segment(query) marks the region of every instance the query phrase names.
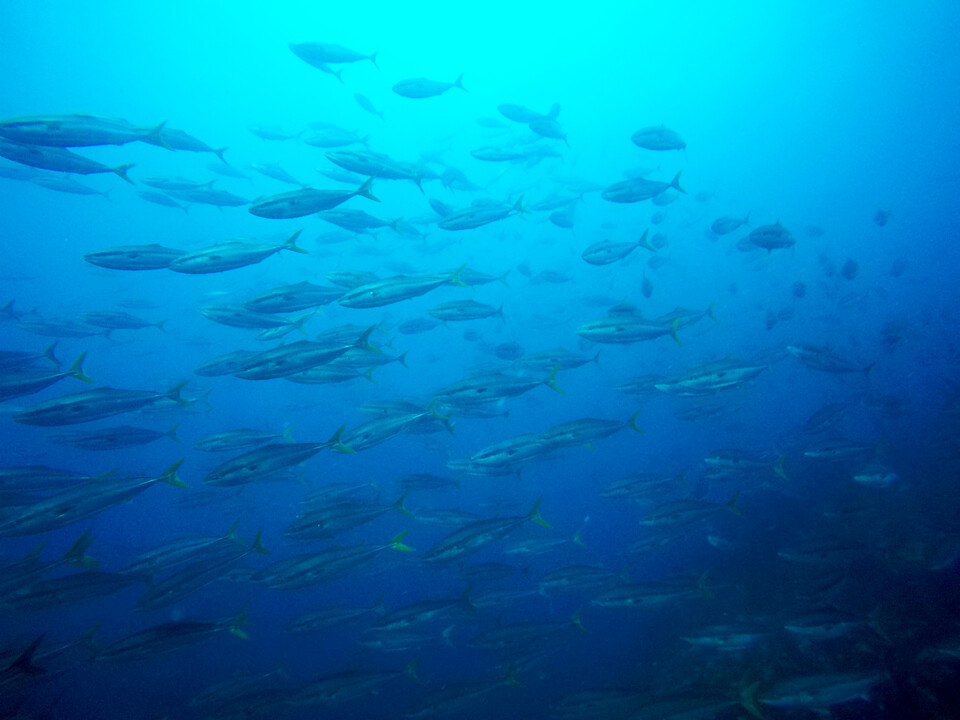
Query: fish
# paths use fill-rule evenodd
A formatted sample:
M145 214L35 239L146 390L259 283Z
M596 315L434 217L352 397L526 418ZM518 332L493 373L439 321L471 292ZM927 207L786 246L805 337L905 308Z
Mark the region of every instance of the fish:
M376 62L377 51L366 55L337 44L317 42L304 42L302 43L289 43L288 47L292 53L305 62L320 69L330 63L349 63L368 60L379 69Z
M39 426L56 426L83 423L101 419L115 415L139 410L149 405L165 400L171 400L180 405L187 405L179 393L190 381L184 381L177 384L167 391L143 391L119 389L103 387L83 392L60 396L13 414L13 420L21 424Z
M636 249L642 247L656 253L656 248L650 245L648 239L649 229L648 228L636 243L627 242L627 243L604 240L594 243L584 250L581 256L584 261L590 264L600 266L617 262L625 258Z
M205 306L200 309L200 313L205 317L215 322L232 327L259 329L263 330L284 329L298 329L302 331L303 324L312 317L313 313L306 314L297 319L288 319L272 314L253 312L241 306Z
M64 527L84 518L90 517L110 507L127 502L158 482L181 488L188 487L178 476L177 471L184 460L180 459L159 475L150 477L116 478L112 476L95 478L74 484L39 499L35 503L18 509L15 514L5 515L0 519L0 537L15 537L36 534Z
M381 120L385 119L382 111L378 111L371 101L366 96L359 93L355 93L354 98L356 102L362 109L371 114L378 116Z
M836 374L853 373L863 373L868 376L876 363L861 365L840 356L830 349L825 347L798 344L787 346L787 351L805 365L813 369Z
M78 432L56 436L55 440L75 448L90 451L110 451L126 448L143 446L165 437L177 443L181 442L176 433L180 423L176 423L165 432L149 429L125 425Z
M690 499L684 499L667 502L657 506L644 515L641 519L642 524L649 527L659 528L696 523L713 516L728 511L739 518L741 514L737 505L740 494L738 490L726 503L715 503Z
M27 145L0 139L0 156L21 164L37 168L75 174L90 174L113 173L130 184L135 184L126 173L134 166L132 162L111 167L63 148Z
M144 141L170 150L205 153L210 153L216 155L222 163L227 164L224 154L227 148L215 148L181 130L168 127L164 124L154 138L153 132Z
M227 536L204 545L194 551L196 558L159 580L154 579L135 603L134 610L155 610L180 601L192 593L218 579L251 553L266 555L271 553L261 543L261 530L258 531L250 547L243 545L232 530Z
M349 209L330 209L316 214L319 218L344 229L360 233L383 227L389 227L399 233L398 226L403 218L398 218L392 221L383 220L370 215L364 211Z
M248 166L253 170L269 178L289 184L299 185L306 188L305 184L295 178L278 163L255 163Z
M141 190L136 193L138 197L148 202L162 206L182 210L189 215L189 210L174 199L161 192L145 190Z
M721 236L726 235L737 230L744 225L749 224L749 213L742 219L732 218L727 216L723 216L715 220L711 225L711 231L716 234Z
M194 449L204 452L228 452L263 445L278 439L288 443L292 442L292 432L295 426L289 425L280 433L243 428L218 432L201 438L193 443Z
M544 384L555 392L562 395L566 394L556 383L557 367L544 379L526 378L500 373L474 376L447 386L436 392L434 397L442 403L455 407L479 405L495 402L510 397L516 397Z
M785 228L779 221L771 225L765 225L758 227L751 232L748 237L749 242L753 245L767 250L770 252L775 249L782 249L792 247L797 241L790 231Z
M87 353L83 352L79 355L69 368L64 371L53 369L48 370L30 369L15 369L11 371L0 372L0 401L32 394L52 385L64 378L71 377L84 383L93 384L92 380L83 372L82 365Z
M636 419L641 411L637 410L625 421L615 421L592 418L584 418L557 425L539 434L540 442L552 449L571 446L584 445L592 449L592 442L612 435L627 427L640 435L644 432L636 425Z
M326 153L326 157L331 162L347 171L372 178L406 180L412 180L422 192L423 170L411 164L397 161L384 154L366 150L340 150Z
M321 128L315 128L315 134L305 138L302 142L312 146L327 149L347 146L355 144L367 144L370 136L361 136L356 133L334 126Z
M686 144L679 134L663 125L642 128L634 133L631 137L632 142L640 148L658 151L681 150L686 148Z
M485 204L476 204L462 210L455 210L446 215L438 224L439 228L452 231L474 229L509 217L515 214L522 214L527 212L522 203L523 196L520 196L513 205Z
M205 274L223 272L259 263L263 260L282 250L303 254L307 254L306 250L296 245L296 241L303 230L294 233L284 242L276 245L257 243L241 240L234 240L207 247L191 253L183 254L167 265L167 269L184 274Z
M104 597L121 592L139 582L138 578L122 574L89 570L84 572L34 582L21 588L14 593L0 596L0 607L8 611L36 610L57 608L69 603Z
M877 686L889 679L889 675L885 671L872 670L868 671L801 676L779 681L763 693L759 693L760 682L755 683L743 689L741 693L741 705L751 714L760 719L765 717L760 709L761 705L777 708L809 710L823 712L833 707L859 699L869 701L869 694Z
M336 606L323 608L298 616L286 624L284 628L287 632L299 634L322 631L352 622L358 619L372 614L382 616L385 612L382 594L373 605L369 607Z
M253 134L259 138L268 141L284 141L298 139L303 133L303 131L295 133L288 132L279 126L267 126L254 124L248 126L248 130Z
M331 209L356 196L360 196L378 202L380 201L370 190L372 178L368 178L362 185L353 191L323 190L308 188L270 196L257 201L247 209L250 213L259 217L273 219L285 219L302 217Z
M463 73L461 73L454 82L447 83L430 80L422 77L409 79L398 82L392 88L393 92L403 97L414 99L421 99L438 96L455 87L467 91L462 83Z
M428 309L428 314L441 321L463 321L488 318L494 316L503 317L503 304L498 308L470 299L468 300L446 302Z
M352 546L332 546L318 552L288 557L254 574L252 579L274 589L287 590L312 586L341 576L347 572L371 561L383 550L391 549L400 552L413 552L413 548L402 542L409 531L404 531L383 545L370 545L363 543Z
M238 207L250 204L249 200L228 191L206 187L188 189L173 189L166 191L174 198L185 202L210 205L220 208L225 207Z
M83 195L98 195L109 199L109 193L97 189L83 184L69 177L51 176L40 176L29 179L35 184L50 190L72 194Z
M242 611L235 616L214 621L180 620L156 625L128 636L111 644L94 651L91 660L98 662L128 662L152 657L184 647L207 641L218 634L227 633L244 640L248 637L242 629L248 619L246 612Z
M678 172L670 183L637 178L615 183L604 189L601 193L601 197L607 201L619 203L633 203L651 199L670 189L675 189L680 192L686 193L679 183L682 172Z
M510 533L521 525L529 521L546 528L551 527L540 514L539 509L542 498L538 498L529 512L524 516L480 520L463 526L433 545L420 559L427 563L445 563L460 559L475 552Z
M596 352L592 357L572 352L564 348L558 348L528 354L523 357L522 365L527 368L547 372L557 368L561 370L567 370L579 368L591 362L600 367L599 359L601 350Z
M242 454L220 464L206 474L202 481L205 486L229 487L247 484L269 476L305 462L322 450L335 446L339 441L346 426L341 426L327 441L316 443L272 443Z
M339 305L349 308L365 308L380 307L423 295L443 285L450 284L462 287L467 287L460 278L460 272L466 267L463 265L453 272L448 274L442 273L434 275L410 276L398 276L361 285L350 290L337 301Z
M18 118L0 121L0 137L25 145L57 148L97 146L102 145L121 145L136 141L142 141L172 149L163 142L165 123L149 128L137 128L126 120L79 114L63 114L59 115Z

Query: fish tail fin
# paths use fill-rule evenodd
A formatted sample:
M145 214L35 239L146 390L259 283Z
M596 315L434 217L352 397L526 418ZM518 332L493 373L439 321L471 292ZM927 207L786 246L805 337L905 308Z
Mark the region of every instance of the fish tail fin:
M376 368L370 367L360 375L362 377L368 381L374 384L379 384L377 380L373 377L373 373Z
M453 624L443 630L441 634L444 644L451 648L455 647L455 646L452 640L452 634L457 625Z
M454 285L461 287L469 287L469 285L465 283L461 280L460 276L462 272L468 265L465 263L456 269L451 275L447 282Z
M412 179L417 186L421 193L425 195L425 191L422 185L423 178L422 174L416 174Z
M99 621L91 626L80 635L74 643L74 645L81 647L91 652L96 652L96 648L94 640L95 635L101 624Z
M172 486L180 488L190 487L178 477L177 471L185 459L181 458L171 465L165 470L161 474L158 479Z
M403 672L414 681L419 684L422 684L422 681L418 674L417 669L421 659L418 657L412 660L405 668Z
M378 325L371 325L360 335L354 344L354 346L367 352L382 354L382 350L374 345L370 344L369 340L371 333L378 329Z
M415 549L407 545L402 542L403 540L409 532L409 530L405 530L392 538L387 545L392 549L401 552L413 552Z
M130 184L135 185L134 181L130 179L127 173L134 165L134 163L126 163L128 164L123 164L110 168L111 171Z
M717 318L715 314L715 309L716 301L712 301L707 310L706 313L712 320L717 321Z
M602 369L602 366L599 359L600 359L601 351L602 350L598 350L592 360L597 366L597 367Z
M213 153L225 164L228 164L224 157L224 153L228 150L228 147L223 147L218 149L213 149Z
M405 491L391 507L394 510L407 517L414 518L414 514L405 507L404 502L409 492L410 491Z
M745 225L749 225L749 223L750 213L748 212L745 216L742 222Z
M302 232L302 229L297 231L286 240L283 245L283 249L289 250L295 252L302 254L308 254L308 251L297 245L296 241Z
M36 675L46 672L44 669L34 664L33 660L37 649L46 635L40 635L30 643L30 645L21 652L11 664L4 669L4 675L18 674L25 675Z
M766 720L759 708L757 702L757 695L760 683L758 681L740 690L740 704L747 712L760 720Z
M400 234L399 225L403 220L403 217L399 217L386 224L388 227L399 234Z
M561 107L559 103L555 102L552 105L547 115L548 119L554 120L558 117Z
M576 531L572 539L572 542L579 547L586 548L586 545L582 537L582 528Z
M228 629L231 634L240 639L245 640L249 639L246 633L243 631L242 626L248 624L249 617L245 609L241 609L229 622L229 626Z
M58 341L54 341L44 350L43 357L48 359L55 364L58 369L61 365L61 363L55 355L55 351ZM8 306L12 306L13 301L8 302Z
M724 507L729 511L738 517L742 517L742 514L738 506L738 501L740 496L740 492L738 489L733 495L725 504Z
M240 540L236 532L238 528L240 522L239 518L232 523L227 532L222 538L228 540L235 542L240 543Z
M406 358L410 350L406 350L397 357L397 361L406 369L410 369L406 361Z
M385 614L386 610L383 602L384 596L382 592L370 609L374 612L380 615Z
M645 434L643 430L636 425L636 420L640 413L642 409L637 409L630 417L627 422L628 427L635 432L641 434Z
M86 355L86 350L77 357L68 370L69 375L82 382L90 384L94 384L94 381L83 372L82 365Z
M528 209L523 206L522 202L524 196L520 195L517 200L512 207L511 210L520 214L524 214L528 212Z
M876 363L874 362L875 363L871 363L864 368L863 371L866 377L869 377L872 370L875 367Z
M372 176L367 178L355 192L356 195L359 195L373 201L380 202L380 200L372 193L371 189L374 178Z
M471 602L470 597L473 587L471 583L460 596L459 603L461 607L469 612L474 613L477 609L475 605Z
M781 455L774 464L773 469L776 474L783 479L789 481L790 478L787 475L784 468L784 464L786 459L786 455Z
M453 86L465 91L467 91L462 83L463 77L463 73L462 72L454 82Z
M582 624L581 620L582 608L578 608L575 612L570 619L571 624L580 632L585 634L589 632L586 627Z
M679 171L675 176L671 182L669 186L677 190L682 193L687 194L687 191L681 187L679 183L682 172L683 171Z
M332 447L339 452L352 453L354 451L341 443L341 436L346 428L346 424L343 424L336 430L326 442L325 444Z
M677 331L678 330L681 318L677 318L673 320L670 326L670 333L672 337L679 347L683 347L683 344L679 338Z
M508 270L497 279L506 287L509 288L511 287L507 281L507 277L512 271Z
M95 539L89 531L85 531L68 549L61 558L63 562L81 567L85 569L93 569L98 565L98 561L86 555L86 551Z
M178 443L182 444L182 442L177 435L177 430L179 429L180 423L178 422L169 428L164 434L165 436Z
M536 524L549 529L553 527L541 516L539 509L542 501L542 496L540 496L526 516Z
M551 389L561 395L566 395L566 393L557 383L557 376L560 369L559 364L553 368L544 382Z
M318 310L315 309L305 314L293 322L293 327L295 328L302 334L306 337L309 337L303 326Z
M653 252L657 252L657 249L651 245L648 239L649 232L649 228L647 228L638 242L639 246L644 248Z
M511 662L505 670L502 678L502 682L510 687L519 688L523 687L522 683L516 678L516 663Z
M375 51L369 55L367 59L371 61L375 68L380 69L378 64L377 63L376 58L379 53L379 51Z
M172 400L179 405L188 406L193 403L182 398L180 394L184 387L185 387L189 384L190 380L185 380L178 383L163 395Z
M165 325L169 320L165 319L157 322L152 325L162 332L166 334Z
M152 128L146 133L142 139L142 141L161 147L167 150L175 150L166 141L163 134L167 121L163 121L156 126Z
M262 528L259 528L250 549L254 552L261 555L268 555L272 553L261 543L262 532Z

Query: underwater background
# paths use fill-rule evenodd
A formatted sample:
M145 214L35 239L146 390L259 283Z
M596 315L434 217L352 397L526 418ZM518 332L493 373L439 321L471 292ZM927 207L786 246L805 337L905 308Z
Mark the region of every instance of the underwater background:
M479 718L956 718L960 656L960 548L958 322L959 9L952 3L399 3L69 3L11 1L3 5L0 112L0 716L50 718L458 717Z

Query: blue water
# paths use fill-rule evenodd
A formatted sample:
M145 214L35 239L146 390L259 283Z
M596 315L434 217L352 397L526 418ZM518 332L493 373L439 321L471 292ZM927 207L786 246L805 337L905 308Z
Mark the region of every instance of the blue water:
M157 484L131 501L48 533L0 540L4 569L42 542L41 559L54 560L85 530L96 538L88 553L114 573L145 551L180 537L222 535L236 519L245 543L261 528L270 556L249 556L240 565L255 568L333 545L381 544L405 530L410 553L383 551L367 565L310 588L282 591L240 579L214 581L166 609L134 611L141 588L33 612L0 603L0 641L9 663L39 635L36 675L0 669L1 712L36 717L223 717L187 702L210 685L240 676L296 693L307 683L349 671L399 672L416 659L420 684L398 676L351 700L299 707L284 701L245 705L246 717L417 717L430 693L456 683L488 683L483 693L440 717L624 717L665 697L723 697L732 703L709 717L747 716L736 700L755 681L763 694L789 678L867 671L879 674L867 697L833 704L834 717L950 717L957 644L957 423L957 216L960 14L951 3L637 3L452 5L445 3L96 3L17 2L3 8L0 119L79 112L180 129L218 149L249 181L214 174L217 157L138 143L72 149L109 166L132 163L130 186L112 173L71 176L108 197L63 194L27 181L0 178L3 252L0 305L12 299L20 321L119 309L166 326L57 341L56 356L66 364L85 351L84 371L101 387L163 391L185 379L191 405L59 428L20 425L12 416L40 402L89 388L71 378L0 404L0 466L45 465L91 475L154 476L180 458L185 490ZM446 284L423 296L370 310L326 304L303 325L308 337L343 324L378 327L371 340L405 359L345 384L312 386L194 375L193 368L222 353L276 346L201 316L200 307L242 302L277 285L307 281L328 286L327 272L366 271L381 276L447 274L461 266L505 279L469 289ZM290 474L232 489L202 487L205 474L234 455L197 452L191 444L215 432L247 426L317 442L364 422L363 403L407 399L425 407L441 388L482 371L545 376L494 354L507 341L531 353L560 347L600 361L556 374L563 396L543 386L496 406L509 417L451 418L453 433L401 434L357 454L322 451ZM146 178L184 176L253 201L297 188L250 170L253 163L277 163L306 186L350 190L316 172L336 169L308 139L317 120L357 132L373 150L437 175L452 166L481 190L451 190L427 173L421 183L375 178L376 202L354 197L343 205L402 225L324 245L317 238L338 229L317 217L265 220L239 208L184 203L188 212L143 201ZM360 651L375 614L321 633L293 635L283 629L296 616L331 605L396 608L464 593L463 568L486 562L511 563L517 571L505 580L475 579L470 595L501 589L531 590L530 596L417 625L429 639L396 653ZM305 254L280 252L250 267L208 275L110 270L84 262L84 254L122 245L157 244L192 251L235 237L278 244L299 229ZM392 511L330 540L297 541L282 535L308 493L331 483L368 484L354 498L391 505L399 496L397 476L426 472L459 481L459 487L408 494L409 517ZM501 441L584 417L624 421L637 410L642 435L626 429L586 446L568 447L501 477L459 475L445 465ZM548 529L528 523L457 562L433 566L420 557L453 529L419 523L418 511L459 508L487 518L523 516L540 496ZM561 593L540 590L545 574L572 564L608 567L620 583L686 579L693 596L648 608L601 608L597 588ZM190 647L120 663L97 661L98 650L161 622L227 619L244 609L246 641L221 633ZM576 330L623 302L651 320L681 307L715 314L653 340L626 344L588 343ZM616 386L636 376L672 377L726 360L766 366L754 380L700 397L623 393ZM429 199L461 210L478 201L525 205L580 193L570 230L549 222L550 211L519 212L475 230L444 231ZM827 568L844 578L839 591L810 600L802 592L823 567L790 563L777 553L805 541L839 538L859 547L852 559ZM680 528L679 538L640 552L628 548L653 533L640 521L661 503L684 498L722 505L737 493L737 513L720 510ZM103 453L56 443L58 433L125 424L165 431L176 422L178 438ZM396 329L443 302L466 299L503 307L503 315L406 335ZM783 629L790 617L826 609L877 627L823 642L802 640ZM685 188L670 204L607 202L599 192L633 171ZM636 502L601 498L600 489L630 473L684 475L666 498ZM338 64L342 82L295 57L287 43L337 42L377 60ZM472 647L477 633L521 621L555 624L555 632L511 652ZM699 649L684 638L706 627L735 622L768 628L764 638L740 650ZM647 227L665 243L601 267L583 262L580 253L598 240L635 241ZM545 113L557 102L564 140L537 137L497 111L503 102ZM636 706L562 716L559 703L574 692L630 690ZM820 345L867 372L829 373L803 365L786 347ZM756 472L713 478L703 458L734 448L766 463ZM660 124L679 132L686 149L656 152L630 142L636 130ZM390 88L409 77L452 83L462 73L464 86L424 100L401 97ZM842 438L868 448L852 461L817 462L804 454L826 438ZM482 162L469 153L484 146L550 149L542 162ZM3 318L0 349L39 352L51 341ZM769 252L749 243L749 232L780 222L796 244ZM825 434L804 433L806 419L828 403L846 403L848 413ZM568 540L536 556L505 553L525 539ZM710 232L714 219L748 215L750 223L723 237ZM70 643L96 623L94 639L43 662L43 651ZM302 135L286 141L261 139L248 129L259 124ZM844 520L829 519L829 509L849 502L868 509ZM853 477L879 468L893 479L865 487ZM769 717L807 717L812 709L770 706ZM221 491L207 506L180 507L184 497ZM679 415L704 404L718 414L688 421ZM520 649L547 653L533 668L520 663ZM363 111L353 93L366 95L384 118ZM585 634L567 622L579 608ZM0 526L21 510L7 505Z

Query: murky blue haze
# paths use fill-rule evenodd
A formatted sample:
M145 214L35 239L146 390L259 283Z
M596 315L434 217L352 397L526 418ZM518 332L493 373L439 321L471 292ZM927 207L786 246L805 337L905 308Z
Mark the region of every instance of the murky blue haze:
M953 3L381 3L68 3L10 1L0 29L0 174L3 257L0 284L0 716L50 718L738 718L945 718L957 704L960 529L958 331L958 17ZM308 341L328 355L259 381L203 371L203 363L237 350L259 353ZM37 424L35 407L99 387L156 392L131 408ZM211 472L259 445L205 452L197 442L242 427L268 435L238 480ZM250 315L245 303L297 282L327 288L325 302L288 303L289 312ZM154 243L174 250L167 269L121 269L95 253ZM304 187L350 193L371 175L372 185L333 210L299 209L317 197L301 191L272 219L263 204ZM299 230L296 246L199 274L190 264L217 255L282 244ZM93 432L124 425L158 432L150 442L92 450ZM138 557L184 539L208 538L178 558L131 570ZM354 233L327 222L348 208L381 220L381 228ZM310 581L281 580L278 565L301 555L323 569ZM103 164L90 174L65 173L63 148ZM122 494L180 461L181 488L159 482ZM275 463L288 443L322 443L313 455ZM306 633L291 630L306 613L344 610ZM62 139L65 121L85 127L87 143ZM422 98L397 83L414 77L432 80ZM291 383L307 368L340 382ZM154 598L188 570L192 579L161 601ZM417 289L386 303L400 276ZM210 319L210 308L229 308L228 325ZM489 317L438 320L464 310Z

